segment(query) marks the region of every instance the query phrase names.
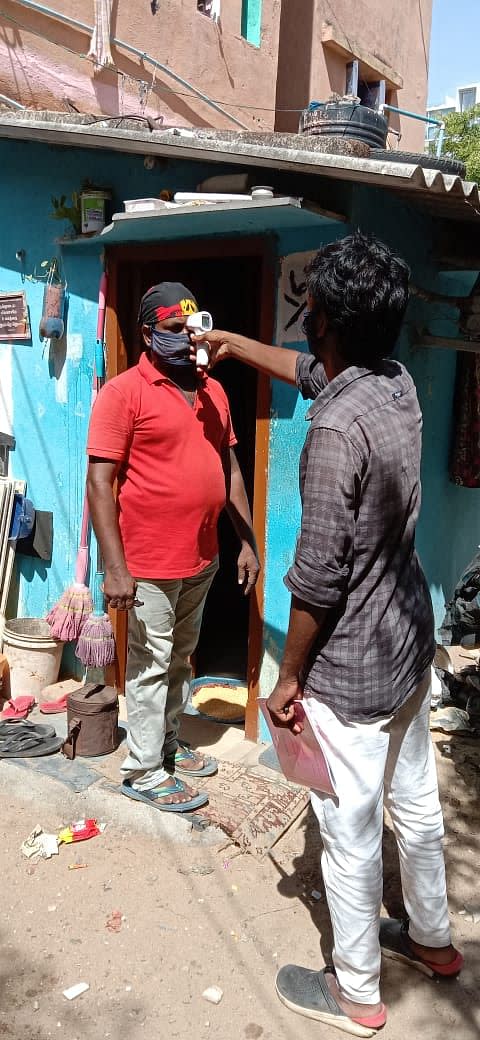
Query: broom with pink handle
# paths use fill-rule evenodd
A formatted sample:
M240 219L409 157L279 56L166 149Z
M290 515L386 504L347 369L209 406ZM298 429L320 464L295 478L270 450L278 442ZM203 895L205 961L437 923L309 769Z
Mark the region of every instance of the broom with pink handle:
M80 634L86 620L93 610L92 596L86 582L89 560L89 548L88 544L89 528L89 511L87 497L85 492L84 499L80 543L77 554L74 583L65 590L60 598L47 615L46 619L51 629L52 636L58 640L66 642L76 640Z
M86 584L89 560L89 527L90 521L87 495L85 489L80 544L77 557L74 583L65 591L46 617L54 638L65 642L78 640L85 623L93 611L93 603L90 591ZM101 276L99 295L99 304L97 324L97 343L93 379L91 408L93 408L97 393L103 381L104 367L103 345L107 286L107 277L105 272Z

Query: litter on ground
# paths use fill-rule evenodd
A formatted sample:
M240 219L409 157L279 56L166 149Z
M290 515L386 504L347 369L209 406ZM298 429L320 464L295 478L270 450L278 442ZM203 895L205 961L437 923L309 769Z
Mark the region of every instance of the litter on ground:
M60 831L58 835L44 832L41 826L37 825L21 845L21 852L26 858L31 859L38 857L49 859L54 855L58 855L60 844L68 844L89 839L103 833L106 827L105 823L99 823L94 819L86 819L71 824ZM68 869L78 869L88 866L85 864L72 864Z
M90 989L89 984L85 982L80 982L70 987L63 991L63 995L66 999L70 1001L75 999Z
M107 917L106 924L106 928L111 932L116 933L120 931L124 918L119 910L115 910Z
M202 993L202 997L207 1001L213 1004L218 1005L221 1001L223 997L223 993L222 989L217 986L210 986Z
M38 824L21 845L21 852L26 858L30 859L36 856L48 859L54 855L58 855L58 840L56 835L44 832L40 825Z

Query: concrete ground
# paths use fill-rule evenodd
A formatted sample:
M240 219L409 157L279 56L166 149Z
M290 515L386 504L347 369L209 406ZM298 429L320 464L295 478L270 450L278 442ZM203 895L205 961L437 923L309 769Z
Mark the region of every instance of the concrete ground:
M1 761L0 790L4 839L0 845L2 889L0 984L0 1036L17 1040L42 1040L65 1035L72 1040L158 1040L163 1037L261 1040L328 1040L342 1034L291 1014L275 997L274 982L277 966L289 961L320 967L330 955L330 931L324 899L312 899L312 890L322 891L319 841L311 811L307 811L264 861L240 854L219 831L195 832L188 821L129 803L110 788L95 785L78 795L46 776ZM474 1040L480 1033L478 982L480 972L479 799L480 744L469 738L435 737L447 829L446 853L448 865L451 917L455 940L466 954L467 966L459 981L433 982L409 969L386 962L383 973L383 997L389 1008L389 1019L382 1036L387 1040L439 1040L445 1036ZM85 843L61 848L58 857L34 865L19 854L20 843L37 823L56 832L63 823L91 813L108 824L103 835ZM398 914L401 901L393 837L387 820L385 831L385 913ZM222 733L206 743L223 756L252 762L259 753L234 734ZM70 1004L61 993L76 982L88 982L90 990ZM220 1005L209 1004L201 994L212 984L224 991Z

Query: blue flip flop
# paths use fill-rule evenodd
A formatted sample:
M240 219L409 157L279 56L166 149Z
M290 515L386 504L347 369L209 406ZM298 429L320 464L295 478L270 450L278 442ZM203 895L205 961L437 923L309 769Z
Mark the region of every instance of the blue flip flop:
M126 796L135 800L143 802L161 811L181 813L186 812L190 812L199 808L208 803L208 795L204 793L199 794L185 802L179 803L168 803L160 802L159 799L166 795L174 793L184 793L186 789L185 784L180 780L174 778L173 787L170 782L147 791L139 791L134 789L129 781L124 781L121 786L121 792Z
M199 777L206 777L211 776L218 772L218 763L215 758L208 756L202 755L204 765L199 769L186 769L182 767L182 762L191 760L196 756L188 744L179 741L177 750L172 754L164 756L164 768L171 772L180 773L184 776Z

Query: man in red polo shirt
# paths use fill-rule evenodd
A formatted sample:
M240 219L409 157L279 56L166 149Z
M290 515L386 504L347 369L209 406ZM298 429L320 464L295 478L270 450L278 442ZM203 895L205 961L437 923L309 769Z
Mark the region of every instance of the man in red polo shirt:
M126 694L129 725L128 756L122 767L122 793L166 811L188 811L202 806L207 800L176 774L190 777L210 775L217 769L217 763L178 744L179 717L188 699L191 674L189 660L197 644L205 599L218 567L217 520L225 506L241 542L237 577L247 595L256 582L259 570L249 506L243 480L233 448L236 442L227 399L222 386L209 376L198 373L190 358L191 344L185 325L188 315L199 309L191 292L181 284L164 282L150 289L141 300L139 318L146 350L137 365L108 382L99 394L93 410L88 439L88 495L93 524L103 556L105 571L105 598L112 607L129 610ZM112 490L117 480L118 503Z

